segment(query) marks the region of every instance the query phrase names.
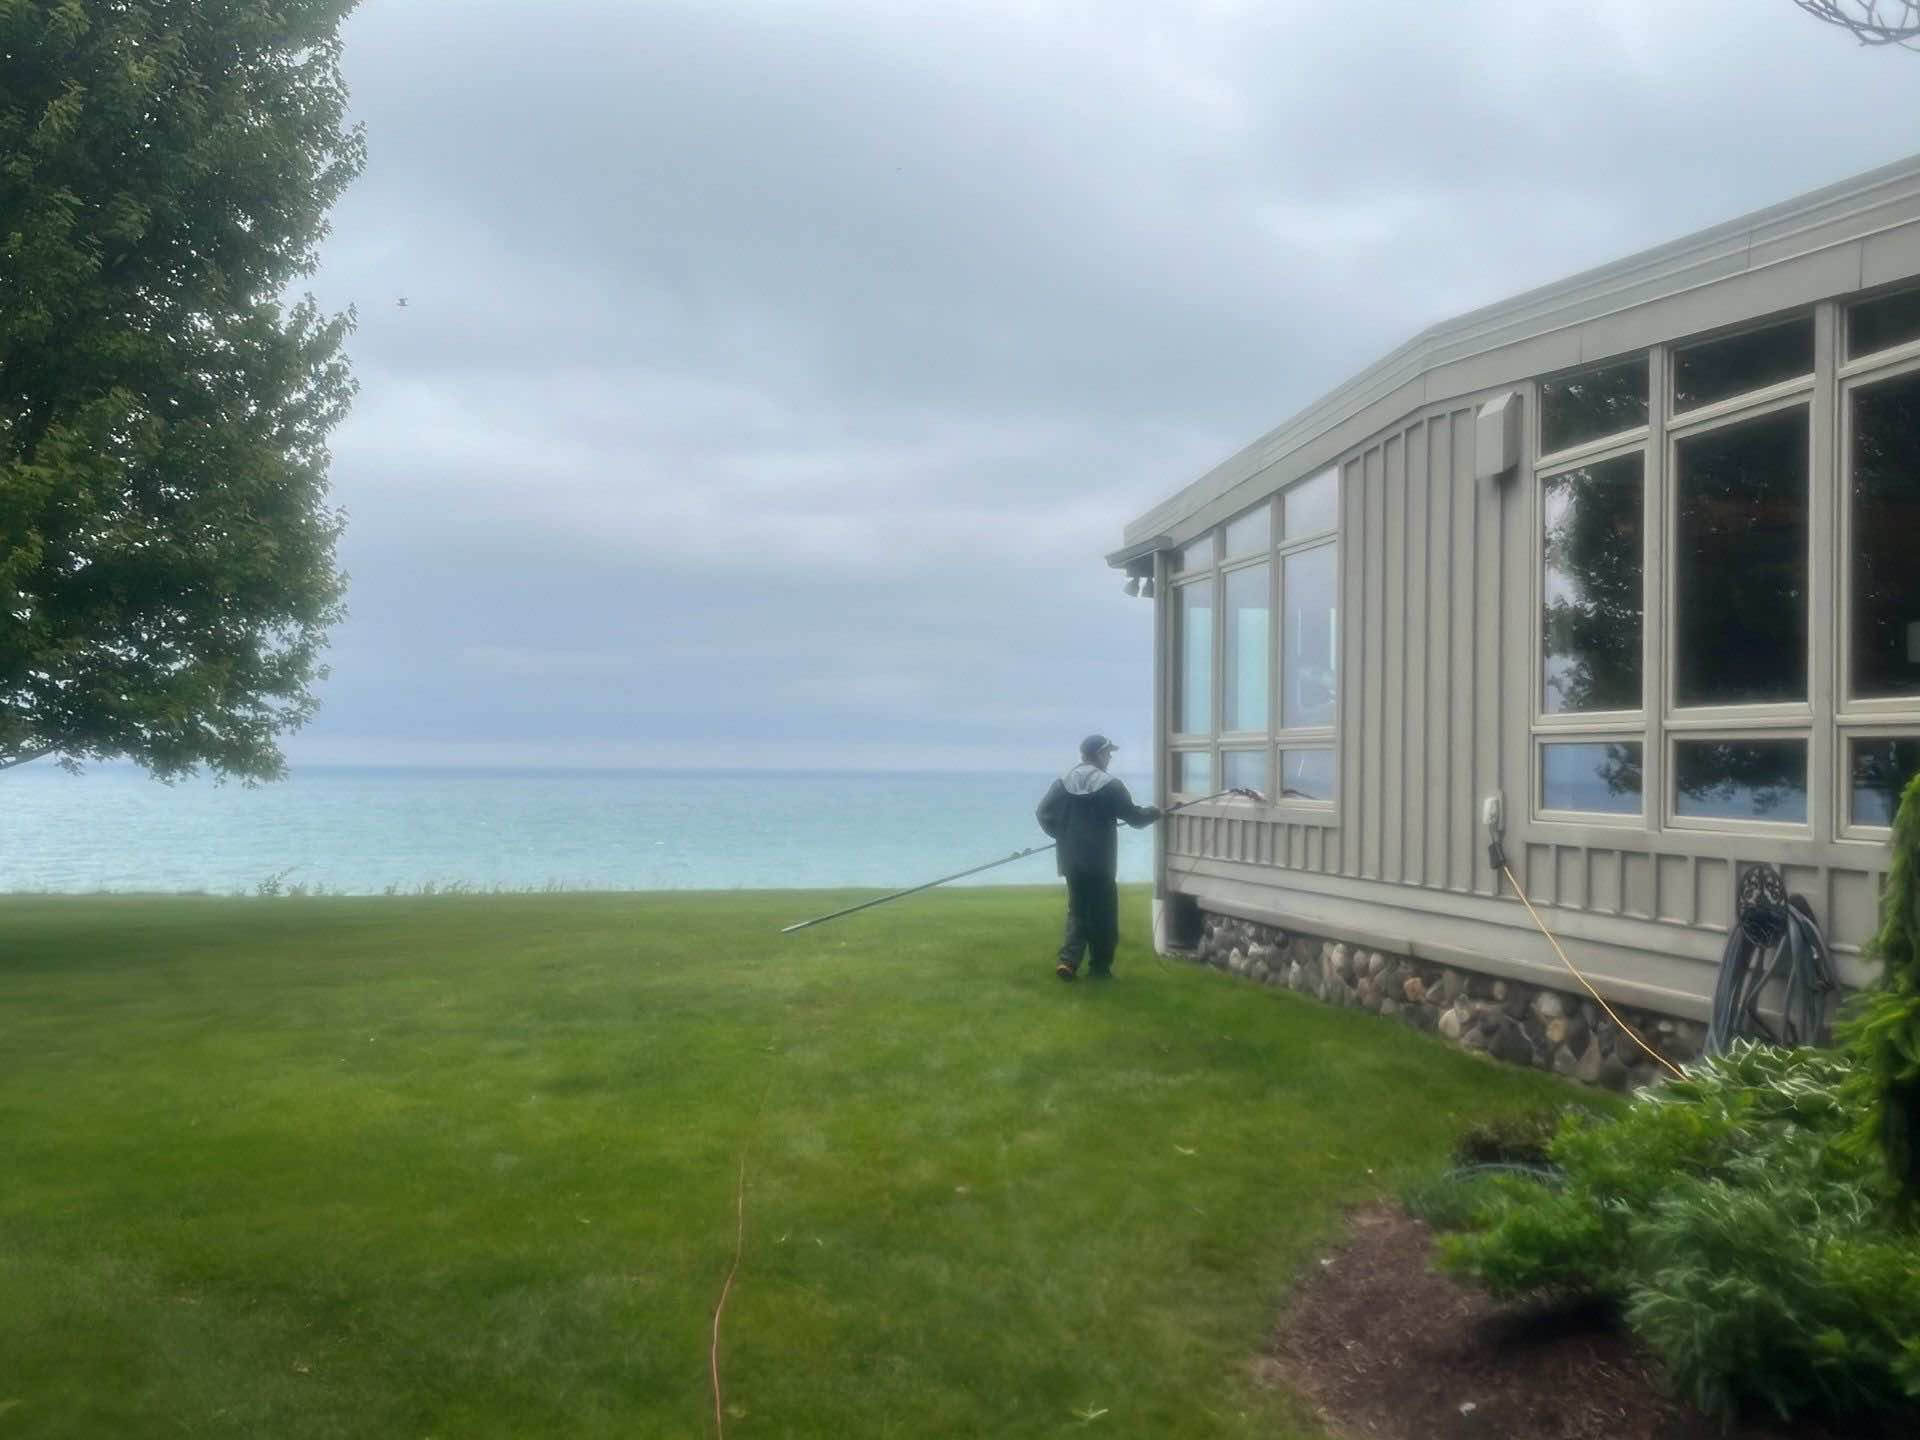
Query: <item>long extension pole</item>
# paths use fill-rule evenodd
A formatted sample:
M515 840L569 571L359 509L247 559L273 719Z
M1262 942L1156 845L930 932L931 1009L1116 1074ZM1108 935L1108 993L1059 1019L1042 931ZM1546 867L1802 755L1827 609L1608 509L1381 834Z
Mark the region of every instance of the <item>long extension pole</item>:
M781 933L791 933L887 903L1019 860L1055 849L1058 842L1049 842L927 882L782 928ZM1173 806L1162 812L1160 819L1191 806L1231 796L1260 800L1264 798L1256 791L1236 787Z

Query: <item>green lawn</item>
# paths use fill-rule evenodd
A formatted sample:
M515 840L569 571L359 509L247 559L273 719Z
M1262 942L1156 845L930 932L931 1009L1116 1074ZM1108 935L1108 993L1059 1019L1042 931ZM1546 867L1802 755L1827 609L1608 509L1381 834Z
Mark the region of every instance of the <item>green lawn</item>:
M749 1138L746 1251L723 1338L730 1436L1315 1436L1290 1398L1258 1388L1250 1371L1291 1277L1352 1204L1435 1162L1465 1119L1570 1095L1545 1077L1493 1066L1391 1025L1192 968L1164 969L1140 944L1147 903L1132 891L1117 983L1062 986L1049 972L1060 901L1051 890L973 890L922 897L789 937L777 929L842 900L827 894L226 899L0 898L0 1440L16 1436L475 1437L712 1435L707 1353L711 1311L734 1249L737 1158Z

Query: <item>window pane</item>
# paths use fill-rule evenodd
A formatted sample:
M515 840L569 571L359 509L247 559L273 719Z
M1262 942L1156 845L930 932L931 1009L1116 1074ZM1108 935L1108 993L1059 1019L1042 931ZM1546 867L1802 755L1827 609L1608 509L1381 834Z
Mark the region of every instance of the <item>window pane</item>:
M1329 802L1333 800L1334 774L1334 756L1331 750L1290 750L1282 752L1282 780L1281 799Z
M1213 565L1213 538L1211 534L1189 544L1180 553L1178 569L1182 571L1205 570Z
M1853 610L1853 688L1860 697L1920 695L1920 372L1853 392L1853 547L1851 575Z
M1262 505L1230 522L1224 529L1225 553L1228 558L1256 553L1269 547L1271 543L1271 508L1267 504Z
M1202 581L1177 588L1178 629L1177 636L1180 651L1179 688L1175 708L1175 729L1177 733L1206 734L1211 732L1211 676L1213 611L1212 602L1212 581Z
M1271 649L1270 612L1270 567L1265 563L1228 572L1225 578L1225 662L1222 729L1235 731L1264 730L1268 727L1268 658Z
M1685 411L1812 372L1815 364L1812 317L1803 318L1678 349L1674 353L1674 394L1676 411Z
M1642 703L1643 515L1642 456L1630 455L1543 479L1543 707L1546 713L1638 709Z
M1642 809L1642 745L1638 742L1550 743L1541 747L1541 807L1548 810L1638 815Z
M1179 752L1175 788L1177 793L1193 796L1210 794L1213 788L1211 778L1212 766L1210 753L1203 751Z
M1630 359L1549 379L1541 383L1541 436L1543 453L1549 453L1612 434L1629 430L1648 424L1648 363L1645 354Z
M1336 528L1338 523L1339 473L1336 467L1295 485L1283 494L1283 535L1289 539L1297 539Z
M1861 302L1849 307L1847 314L1847 350L1849 359L1869 354L1920 338L1920 288Z
M1682 816L1798 823L1807 820L1806 742L1797 740L1717 740L1687 741L1676 743L1676 813Z
M1282 658L1282 724L1288 728L1333 725L1337 674L1337 607L1335 546L1328 545L1286 556L1283 569L1285 630Z
M1906 786L1920 770L1920 738L1873 738L1853 741L1851 751L1851 823L1857 825L1890 826Z
M1802 406L1687 439L1677 446L1678 525L1676 539L1676 699L1681 706L1804 700L1807 695L1808 556L1808 413Z
M1263 750L1239 750L1223 752L1223 782L1226 787L1252 789L1265 794L1268 789L1268 752Z

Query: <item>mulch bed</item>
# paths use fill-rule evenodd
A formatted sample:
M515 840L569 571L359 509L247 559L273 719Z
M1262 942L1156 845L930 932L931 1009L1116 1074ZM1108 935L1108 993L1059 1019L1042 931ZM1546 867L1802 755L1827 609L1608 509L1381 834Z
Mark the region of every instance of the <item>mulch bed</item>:
M1261 1372L1310 1398L1330 1431L1346 1440L1700 1440L1857 1440L1867 1433L1855 1422L1842 1428L1803 1420L1791 1424L1754 1420L1727 1428L1664 1392L1654 1358L1602 1309L1504 1306L1430 1267L1431 1232L1396 1208L1381 1205L1354 1213L1346 1242L1310 1269L1284 1315Z

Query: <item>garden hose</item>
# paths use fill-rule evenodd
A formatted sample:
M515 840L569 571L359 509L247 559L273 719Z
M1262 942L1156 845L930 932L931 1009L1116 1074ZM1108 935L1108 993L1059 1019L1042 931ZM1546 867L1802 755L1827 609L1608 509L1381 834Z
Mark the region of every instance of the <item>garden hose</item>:
M1788 894L1777 867L1757 864L1743 873L1738 892L1735 920L1721 961L1706 1044L1707 1054L1723 1054L1734 1039L1746 1037L1788 1047L1817 1043L1824 1033L1829 997L1838 987L1829 946L1804 896ZM1777 984L1781 988L1778 1031L1761 1016L1761 999Z

